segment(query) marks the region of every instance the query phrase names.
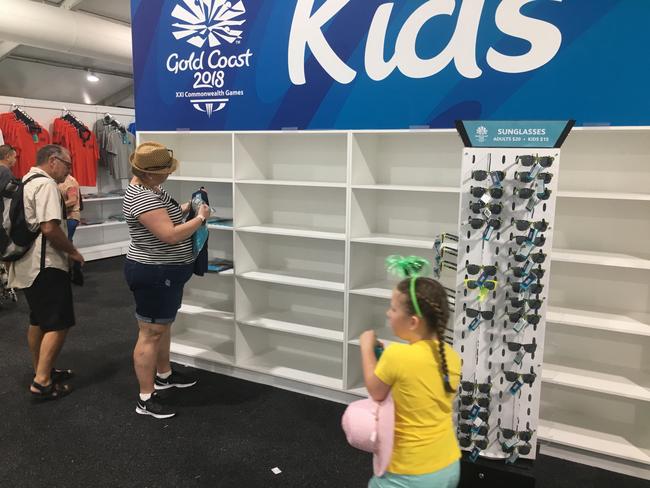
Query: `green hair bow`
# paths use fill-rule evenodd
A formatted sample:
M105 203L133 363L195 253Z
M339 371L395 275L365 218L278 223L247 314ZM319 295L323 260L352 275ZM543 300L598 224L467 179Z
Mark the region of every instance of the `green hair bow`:
M423 317L421 310L417 301L415 286L417 277L425 276L432 273L432 267L429 261L424 258L416 256L411 256L405 257L398 255L391 255L386 260L386 264L387 270L401 278L411 278L409 288L411 300L415 311L419 317Z

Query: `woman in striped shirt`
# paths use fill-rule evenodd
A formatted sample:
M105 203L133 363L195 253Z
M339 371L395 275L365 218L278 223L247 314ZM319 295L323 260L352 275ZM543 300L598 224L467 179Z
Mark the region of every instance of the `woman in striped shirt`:
M136 316L139 327L139 336L134 351L134 365L140 388L140 393L136 408L137 413L158 418L168 418L175 415L175 411L161 402L155 391L174 387L183 388L194 385L196 381L170 369L170 328L181 305L184 285L192 275L193 267L192 234L204 224L210 213L209 207L202 205L194 219L183 221L190 204L180 205L165 192L160 186L178 166L178 161L173 158L173 152L163 145L153 142L146 142L137 147L131 158L133 177L125 193L123 209L131 240L125 265L125 277L136 301Z

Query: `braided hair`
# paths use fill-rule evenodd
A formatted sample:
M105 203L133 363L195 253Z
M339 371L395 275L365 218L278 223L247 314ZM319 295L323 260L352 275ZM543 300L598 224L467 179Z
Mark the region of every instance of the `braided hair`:
M424 320L427 326L438 339L440 362L445 390L450 393L456 392L450 383L444 342L443 338L445 329L449 319L450 315L449 307L446 292L440 283L433 279L425 277L418 277L415 283L415 295ZM410 296L410 288L411 278L407 278L398 283L397 288L398 291L408 297ZM406 299L405 304L410 315L417 315L416 311L411 299Z

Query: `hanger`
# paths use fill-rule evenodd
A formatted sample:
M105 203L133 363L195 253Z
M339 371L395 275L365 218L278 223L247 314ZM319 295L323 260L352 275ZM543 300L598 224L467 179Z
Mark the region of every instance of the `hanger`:
M63 110L63 114L61 118L76 128L80 138L85 142L89 140L91 136L91 133L87 126L79 119L69 110L64 107Z
M32 134L41 132L41 127L34 119L21 109L21 107L15 104L12 104L12 111L16 117L16 119L26 125L28 129Z

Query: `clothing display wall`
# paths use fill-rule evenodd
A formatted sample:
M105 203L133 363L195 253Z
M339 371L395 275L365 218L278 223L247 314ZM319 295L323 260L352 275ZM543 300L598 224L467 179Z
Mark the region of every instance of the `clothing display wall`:
M81 186L96 186L97 180L97 165L99 158L99 151L95 134L78 119L72 114L68 112L61 117L54 120L53 125L53 136L52 143L60 145L68 149L70 153L72 162L72 173Z
M122 179L130 178L131 175L129 158L135 149L135 136L123 125L109 114L105 114L102 118L96 121L94 125L94 130L99 144L100 164L108 169L110 174L115 178Z
M16 151L16 165L11 169L16 177L22 178L35 163L37 151L42 147L50 143L51 141L49 132L24 111L13 106L11 112L0 113L0 130L2 133L3 143L11 145Z
M123 197L123 188L128 180L116 178L103 166L97 164L99 145L93 141L97 139L90 129L94 127L96 122L109 114L120 126L127 126L134 118L134 110L113 107L73 104L0 96L0 112L10 113L18 107L41 127L52 128L53 139L70 148L73 164L73 175L80 179L84 208L81 214L81 224L77 228L74 241L86 260L90 260L126 254L128 247L128 230L122 216L121 205ZM20 170L29 170L33 162L25 167ZM36 148L32 154L35 161Z

